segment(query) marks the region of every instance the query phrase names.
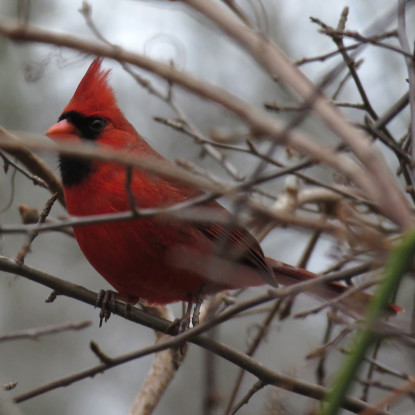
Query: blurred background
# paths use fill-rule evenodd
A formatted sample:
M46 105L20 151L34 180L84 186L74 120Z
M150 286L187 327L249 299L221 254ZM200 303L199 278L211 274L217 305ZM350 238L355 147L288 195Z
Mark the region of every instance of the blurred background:
M288 106L296 102L245 53L205 19L177 2L91 0L93 22L109 41L125 48L174 65L201 79L222 87L258 107L269 101ZM98 329L98 311L76 301L61 296L52 304L44 303L51 290L22 278L0 273L0 332L5 332L88 319L94 323L86 330L0 344L0 385L18 380L17 394L99 363L88 347L92 339L111 357L152 344L155 338L152 331L114 316L102 328ZM10 131L41 134L56 121L93 58L71 50L29 43L13 43L0 36L0 124ZM392 4L387 0L357 2L342 0L306 2L302 0L250 0L237 3L263 32L277 42L295 60L324 54L336 50L334 43L318 32L319 27L310 21L311 15L336 28L343 7L350 6L347 28L363 32L387 13ZM126 413L151 364L153 357L149 356L23 403L20 408L27 414L56 414L98 413L105 415ZM189 138L154 121L153 117L178 117L168 105L142 88L116 62L106 59L103 67L112 69L111 82L123 112L141 134L161 153L170 159L190 160L226 179L232 179ZM256 358L272 369L314 382L315 361L305 361L304 356L321 342L326 324L324 312L303 320L290 318L289 324L274 323ZM86 261L74 240L60 233L44 233L36 239L25 264L97 291L109 286ZM93 39L93 34L79 11L83 3L66 0L51 2L44 0L23 1L1 0L0 18L7 21L18 18L40 27ZM359 74L379 115L407 91L406 70L402 57L379 48L366 47ZM175 413L190 414L201 413L205 378L205 352L192 345L189 354L155 413L162 415ZM173 87L174 100L186 116L207 136L213 132L225 134L246 133L243 123L219 107ZM25 178L12 170L0 173L0 223L19 224L20 220L17 205L23 204L42 209L50 194L45 190L34 186ZM266 255L294 264L299 260L310 235L307 231L277 228L262 243ZM267 413L272 401L278 399L291 409L305 411L310 401L270 387L256 394L240 414ZM233 321L221 326L219 336L221 341L243 350L258 319L254 316ZM322 237L308 267L315 272L323 270L337 258L342 247L329 237ZM229 393L238 368L219 359L217 363L218 392L225 396ZM14 259L24 240L22 235L0 235L1 254ZM302 70L316 82L342 59L338 57L329 61L303 65ZM256 166L256 159L230 151L227 156L242 174L249 174ZM301 127L328 142L336 142L317 120L310 118ZM395 136L404 135L409 117L407 110L389 126ZM356 89L350 81L341 92L340 101L359 102ZM395 368L413 366L413 360L404 351L391 357ZM285 187L284 179L265 184L266 191L275 196ZM164 93L167 89L166 83L150 74L139 72ZM316 167L310 174L332 182L332 172ZM301 296L294 305L299 311L315 304L314 300ZM54 154L40 153L41 158L57 172L57 160ZM361 121L362 116L357 109L344 109L349 118ZM241 390L245 393L256 380L248 375ZM335 366L341 357L340 353L331 353L329 363ZM280 148L276 156L282 163L287 159L285 150ZM63 209L56 203L51 216L64 214ZM277 117L287 121L293 114L281 113ZM408 25L410 44L413 40L413 25ZM382 31L394 28L397 20L393 20ZM337 83L328 87L328 95L335 90ZM260 292L258 287L246 295ZM174 305L178 314L181 307Z

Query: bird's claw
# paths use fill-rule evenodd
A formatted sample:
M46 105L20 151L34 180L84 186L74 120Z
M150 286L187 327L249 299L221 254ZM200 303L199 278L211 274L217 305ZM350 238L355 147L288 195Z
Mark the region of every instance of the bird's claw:
M107 322L111 315L111 313L115 307L116 297L117 293L113 291L109 290L100 290L97 297L96 306L100 308L100 312L99 316L100 320L99 327L101 327L103 322Z
M178 335L185 332L190 328L191 316L191 312L186 312L182 318L177 318L169 325L167 329L167 333L171 335ZM186 351L187 347L187 342L185 341L174 348L178 354L173 360L180 360L179 355L184 355Z
M189 300L187 304L187 308L182 318L178 318L173 321L169 326L166 333L173 335L180 334L186 331L190 328L190 322L192 322L192 326L194 327L199 324L200 310L202 303L204 299L204 294L205 286L203 285L200 290L194 310L193 315L192 314L193 299L191 295L189 295Z
M186 313L182 318L177 318L173 321L171 323L168 327L167 329L167 333L171 335L175 335L180 334L186 331L190 328L190 324L191 320L190 316L191 315Z

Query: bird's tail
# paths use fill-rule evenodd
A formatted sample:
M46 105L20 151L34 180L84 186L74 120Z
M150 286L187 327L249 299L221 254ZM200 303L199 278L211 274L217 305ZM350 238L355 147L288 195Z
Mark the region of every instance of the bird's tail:
M337 298L340 300L336 304L344 311L349 311L360 314L363 314L372 298L372 295L361 291L352 291L352 287L347 286L339 282L336 281L332 282L322 282L318 284L307 284L304 288L304 292L325 301L330 301ZM270 258L266 258L267 263L271 268L278 284L285 286L289 286L307 281L316 281L320 276L304 269L287 264ZM387 311L392 316L404 310L400 307L389 303ZM349 290L351 295L346 295Z

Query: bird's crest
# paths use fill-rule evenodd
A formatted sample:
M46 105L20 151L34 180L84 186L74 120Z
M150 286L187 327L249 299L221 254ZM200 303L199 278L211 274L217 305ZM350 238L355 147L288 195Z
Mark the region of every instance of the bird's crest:
M64 112L75 111L91 116L97 114L112 119L116 118L120 115L122 116L121 112L118 107L114 93L108 82L110 71L101 69L102 58L96 58L92 63L82 79L68 105L65 107Z

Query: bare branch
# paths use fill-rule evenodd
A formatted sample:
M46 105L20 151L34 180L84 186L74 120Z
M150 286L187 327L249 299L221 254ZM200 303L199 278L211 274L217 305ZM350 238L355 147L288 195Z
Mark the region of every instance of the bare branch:
M408 394L413 392L415 385L414 377L412 377L397 387L393 389L390 393L386 395L375 404L374 407L365 409L360 415L376 415L378 410L377 408L382 408L389 407L400 399Z
M17 255L16 260L17 264L22 264L26 256L30 249L31 244L38 235L40 231L33 229L28 235L26 240ZM52 207L58 196L56 192L47 202L43 210L39 216L39 219L36 226L37 227L44 223L49 214Z
M221 8L217 9L211 2L188 1L186 3L205 13L246 46L254 56L274 74L281 64L282 69L277 72L289 85L294 84L306 100L313 96L312 105L326 121L352 149L371 173L371 177L367 177L359 166L351 160L340 156L333 150L321 145L315 140L311 140L302 133L295 131L288 132L263 110L259 110L226 91L205 82L201 82L182 72L178 71L170 66L154 61L149 58L105 45L72 36L55 33L46 30L24 27L8 22L0 21L0 34L15 40L35 41L63 46L137 65L210 100L214 101L240 116L260 135L264 135L275 140L284 140L286 144L339 171L352 180L368 194L384 213L403 228L407 228L412 222L411 215L404 197L396 187L396 183L390 176L384 163L363 134L347 123L325 98L316 95L314 86L287 59L275 46L259 37L248 29L240 24ZM386 192L390 196L386 202L383 198ZM262 53L257 57L259 49Z
M39 158L25 146L24 142L14 135L10 133L0 126L0 140L2 144L9 144L8 149L2 146L8 153L15 157L24 165L28 168L30 172L44 180L44 181L48 186L51 193L58 193L58 198L61 204L65 205L62 186L60 181L50 169L45 165L43 161Z
M36 340L41 336L59 333L66 331L73 330L77 331L85 328L91 326L92 322L88 320L88 321L75 322L66 324L59 324L45 327L37 328L33 328L10 333L6 333L0 334L0 342L15 340L25 339L29 339Z
M409 84L409 100L411 112L411 121L410 126L412 146L412 157L415 158L415 69L414 56L415 50L411 50L407 36L406 29L406 0L399 0L398 5L398 36L402 49L406 52L407 56L405 58L407 68Z
M171 107L171 108L184 123L190 128L195 136L201 136L201 133L191 121L186 117L184 112L173 99L171 85L169 85L167 94L158 89L147 79L145 79L132 70L126 63L120 62L123 69L135 79L139 85L146 89L151 94L157 97ZM243 178L234 165L227 160L225 154L222 153L209 144L200 142L204 150L215 160L236 180L242 180ZM91 5L84 1L80 10L81 14L85 19L86 23L98 39L113 47L115 51L120 47L113 44L104 37L95 24L92 18L92 9Z
M134 399L128 415L148 415L152 414L155 408L173 379L177 371L180 367L187 353L188 348L178 347L161 350L156 352L151 367L139 391ZM159 307L146 307L150 312L162 318L169 320L173 320L171 311L164 305ZM165 341L165 336L161 333L157 331L155 332L157 339L156 344Z
M232 409L231 415L235 415L242 407L248 403L251 397L265 386L267 386L261 381L257 381L236 406Z
M117 358L111 359L106 363L40 388L26 395L22 395L16 400L21 401L57 387L64 386L73 382L106 370L110 366L112 367L154 352L178 345L185 341L189 341L209 350L243 368L264 382L297 393L317 399L322 399L325 395L326 389L309 383L300 381L291 377L274 372L259 364L255 360L232 348L224 345L200 334L217 324L227 320L240 312L280 296L293 295L302 291L307 287L315 285L317 281L307 281L291 287L275 290L270 290L268 294L244 302L181 334L170 340ZM24 265L18 265L13 261L0 255L0 270L20 275L56 290L59 294L80 300L94 306L96 302L96 294L80 286L59 279L55 277ZM123 303L116 301L115 308L112 312L127 319L166 333L170 326L169 322L148 314L136 308L132 308L127 312ZM344 408L355 412L371 406L354 398L347 398L344 403ZM318 283L331 280L333 276L320 278Z
M357 157L368 170L371 177L370 189L364 187L376 202L382 204L383 195L387 193L391 198L392 203L382 206L382 210L386 212L397 223L404 228L408 228L412 222L408 206L391 175L387 173L388 169L381 157L369 143L367 137L347 122L331 103L320 93L316 93L316 88L310 81L288 58L277 46L270 41L264 39L255 32L243 26L225 10L211 1L181 0L185 3L213 21L226 33L243 47L273 76L278 76L281 82L293 89L304 101L308 103L322 119L344 142L348 144ZM399 214L392 211L398 206ZM354 181L362 187L362 183L356 181L354 176Z

